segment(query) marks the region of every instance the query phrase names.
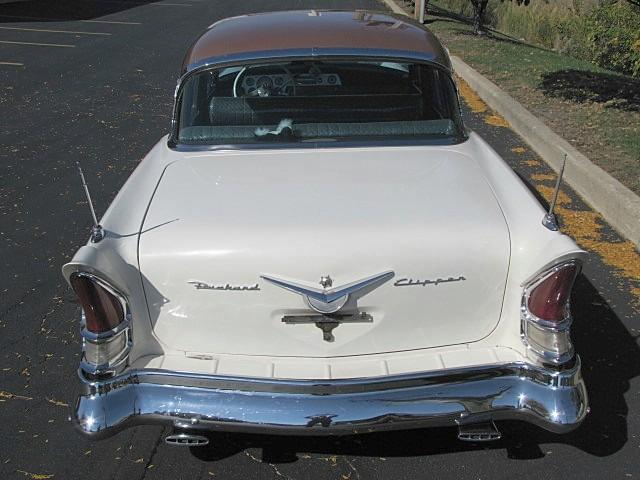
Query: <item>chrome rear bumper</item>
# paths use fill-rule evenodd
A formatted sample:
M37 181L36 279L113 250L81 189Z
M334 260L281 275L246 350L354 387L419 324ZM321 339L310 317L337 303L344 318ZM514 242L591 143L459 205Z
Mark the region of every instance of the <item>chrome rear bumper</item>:
M93 438L108 437L125 428L145 424L164 424L180 428L299 435L351 434L386 430L467 424L489 420L520 419L556 433L568 432L578 426L588 411L586 390L581 376L579 358L572 367L561 371L548 370L522 363L451 370L378 378L339 380L275 380L203 375L156 370L133 370L107 381L93 382L87 380L80 374L84 390L78 399L72 420L81 432Z

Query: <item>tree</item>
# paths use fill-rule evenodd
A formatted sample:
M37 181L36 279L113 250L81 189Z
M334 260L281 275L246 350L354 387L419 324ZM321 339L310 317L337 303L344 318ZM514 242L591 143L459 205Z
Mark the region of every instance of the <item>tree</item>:
M484 25L484 16L488 2L488 0L470 0L472 4L473 8L473 28L474 34L479 35L483 35L485 32L483 27Z
M484 18L488 2L488 0L470 0L473 8L473 21L474 33L477 35L482 35L486 33L484 30L485 18ZM514 1L519 5L524 5L528 6L531 0L501 0L502 2L507 1ZM630 1L637 1L635 0L627 0Z

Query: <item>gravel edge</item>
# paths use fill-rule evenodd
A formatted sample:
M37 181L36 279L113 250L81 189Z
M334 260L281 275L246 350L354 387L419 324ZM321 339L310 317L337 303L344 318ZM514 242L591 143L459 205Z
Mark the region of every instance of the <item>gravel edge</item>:
M529 144L552 169L559 172L565 152L567 157L564 179L585 201L602 214L613 227L637 246L640 246L640 197L592 162L569 143L554 132L509 95L492 82L454 55L451 59L455 71L489 106L505 118L513 130Z

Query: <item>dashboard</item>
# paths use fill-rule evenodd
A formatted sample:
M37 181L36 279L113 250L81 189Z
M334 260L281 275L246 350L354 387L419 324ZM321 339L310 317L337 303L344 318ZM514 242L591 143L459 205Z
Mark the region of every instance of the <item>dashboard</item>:
M339 75L334 73L303 73L293 74L286 72L281 73L257 74L239 74L240 80L240 91L236 91L236 96L268 96L272 95L283 96L295 94L296 88L313 87L333 87L343 85Z

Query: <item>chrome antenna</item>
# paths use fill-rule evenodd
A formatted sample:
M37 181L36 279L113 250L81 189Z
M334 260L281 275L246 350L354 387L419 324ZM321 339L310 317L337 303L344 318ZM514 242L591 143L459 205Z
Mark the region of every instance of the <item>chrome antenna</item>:
M81 163L77 162L76 163L81 179L82 185L84 189L92 215L93 221L94 222L91 231L91 241L95 243L101 241L104 237L104 233L102 227L98 222L88 187L80 164Z
M559 229L556 216L555 217L554 211L558 196L566 164L567 155L565 152L559 174L557 178L556 184L552 200L549 209L548 213L544 215L542 222L544 226L550 230L555 231Z

